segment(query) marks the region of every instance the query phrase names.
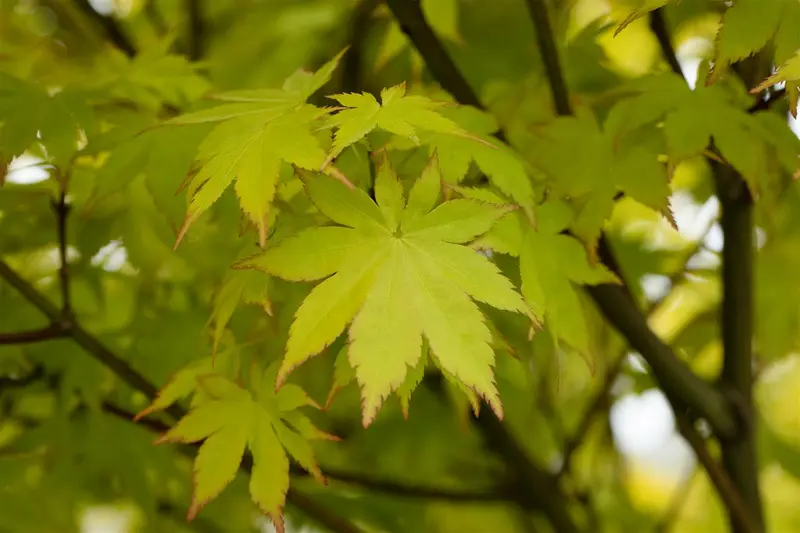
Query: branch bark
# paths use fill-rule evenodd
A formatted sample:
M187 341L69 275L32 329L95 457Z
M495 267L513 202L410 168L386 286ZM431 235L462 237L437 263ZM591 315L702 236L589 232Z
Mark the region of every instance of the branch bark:
M724 237L722 256L722 273L723 299L720 316L723 346L723 366L719 381L720 386L731 399L738 412L742 428L734 435L720 438L726 482L716 487L726 502L731 530L735 533L759 532L763 530L764 522L758 475L755 419L752 392L754 382L752 341L753 337L753 282L754 242L753 199L743 178L729 165L709 158L713 171L717 195L721 205L721 225ZM759 54L734 65L734 70L748 87L769 74L769 64ZM675 55L663 21L663 14L661 8L651 14L651 21L656 28L662 27L663 37L659 38L664 55L670 57ZM751 107L750 112L765 110L774 99L774 94L767 100L762 100ZM726 498L722 491L731 491L736 495ZM679 66L674 71L681 74Z
M189 24L188 37L188 55L190 60L195 61L199 60L203 54L203 50L205 27L202 14L202 0L185 0L185 9L188 19Z
M754 408L752 392L754 382L752 341L753 335L753 255L754 242L753 201L748 188L742 179L729 167L715 164L718 196L721 204L721 225L724 236L724 244L722 252L722 271L723 299L721 311L723 352L723 365L719 384L732 395L743 411L745 426L736 438L721 440L723 464L759 528L749 531L760 531L763 521L762 505L759 487L759 474L757 458ZM732 532L744 533L748 530L731 514Z
M0 333L0 345L9 345L26 344L67 337L67 331L59 324L55 323L44 327L32 330L22 331L18 332Z
M117 48L130 58L136 57L137 53L136 48L131 41L125 34L114 18L102 15L95 10L87 0L75 0L76 5L85 13L85 15L102 28L108 40Z

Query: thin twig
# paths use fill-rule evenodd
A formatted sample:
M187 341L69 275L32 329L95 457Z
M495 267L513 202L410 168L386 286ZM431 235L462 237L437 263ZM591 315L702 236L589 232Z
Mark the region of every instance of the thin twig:
M362 0L351 14L349 42L350 47L342 62L342 92L357 92L362 89L361 78L361 68L363 47L369 25L370 19L382 0Z
M137 52L136 48L117 23L114 18L102 15L95 10L87 0L74 0L77 5L84 13L89 18L102 27L108 40L117 48L130 58L136 56Z
M557 44L545 0L525 0L536 32L537 45L547 74L547 80L551 89L551 94L556 112L560 116L567 116L572 114L568 91L564 75L560 63Z
M67 328L67 334L90 355L115 373L126 384L150 398L154 398L158 389L153 385L141 374L135 370L125 361L118 357L98 339L73 321ZM29 283L19 275L4 261L0 260L0 276L21 293L25 298L54 323L60 323L61 311ZM183 416L183 411L175 406L168 411L173 418L178 419Z
M773 104L782 99L785 95L785 88L781 88L770 92L767 97L762 97L748 109L748 113L756 113L756 112L769 110Z
M59 277L61 293L61 323L68 324L72 317L71 292L70 288L69 271L67 251L68 247L67 240L67 223L70 207L66 200L66 184L67 177L63 177L60 186L59 199L52 204L56 216L58 248L59 254Z
M718 468L719 472L708 472L721 479L715 485L726 504L732 531L736 533L760 532L764 520L759 486L754 407L752 397L753 379L753 267L754 245L753 198L743 178L729 165L710 159L717 193L722 209L721 224L725 240L722 255L722 273L723 299L720 318L723 344L723 366L719 381L727 395L726 399L736 410L741 429L733 435L719 435L725 469ZM770 64L758 54L734 65L733 69L746 85L750 86L767 75ZM665 57L674 54L669 38L660 41ZM710 153L717 153L712 141ZM733 496L723 494L722 490L732 492ZM750 109L761 110L757 104ZM678 68L675 74L682 74Z
M4 333L0 333L0 345L13 345L35 343L54 339L68 337L68 332L60 323L54 323L38 329L24 331Z
M671 38L667 27L663 12L663 8L659 8L650 12L649 21L650 28L660 45L664 58L673 72L682 75L682 70L671 42Z
M583 442L585 437L592 425L596 416L600 413L606 411L608 406L611 390L619 375L624 366L625 356L621 354L614 362L607 372L602 385L594 400L583 416L572 436L566 441L562 457L563 457L559 476L570 470L573 456Z
M45 377L44 369L41 365L37 365L29 374L18 378L6 377L0 377L0 392L7 390L18 388L23 388Z
M189 21L188 42L188 56L193 61L199 60L203 54L203 44L205 33L205 26L203 18L201 0L185 0L185 10Z
M346 471L327 466L321 468L325 477L330 480L390 495L416 499L432 499L446 501L453 503L496 502L504 503L514 501L516 497L512 486L504 484L498 485L484 489L458 489L380 478L370 474ZM296 475L305 475L303 471L292 472Z
M681 434L692 449L699 462L704 468L728 511L735 517L742 533L760 533L761 529L749 513L739 492L727 472L710 454L703 439L697 431L685 417L676 411L676 424Z
M653 533L670 533L676 522L680 516L681 511L688 500L689 495L693 486L693 482L699 470L695 466L686 480L678 485L671 499L668 507L666 511L654 528Z

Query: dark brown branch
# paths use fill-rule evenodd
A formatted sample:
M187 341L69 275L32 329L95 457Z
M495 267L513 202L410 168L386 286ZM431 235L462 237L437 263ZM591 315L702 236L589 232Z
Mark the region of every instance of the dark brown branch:
M476 94L451 59L443 44L426 21L422 12L419 0L387 0L386 3L403 31L409 38L424 59L428 69L441 86L458 100L462 104L484 109Z
M72 317L71 294L69 276L69 270L67 254L67 221L70 208L66 201L66 177L62 177L61 188L58 201L53 202L53 207L56 217L58 249L59 253L59 278L61 293L61 323L68 324Z
M584 414L572 436L566 441L562 455L562 463L559 476L570 470L572 459L575 453L583 442L597 415L608 410L611 390L624 366L625 359L625 355L620 355L614 362L606 373L603 383L593 402Z
M687 419L676 412L676 423L681 434L692 449L698 460L708 474L709 478L716 489L723 503L737 524L736 531L743 533L758 533L762 531L749 512L740 494L728 473L710 454L703 439Z
M731 485L723 484L716 487L726 503L732 531L736 533L761 532L764 522L759 483L754 408L752 394L753 382L753 271L754 243L753 198L743 178L730 166L710 159L718 197L721 205L721 224L725 241L722 254L722 273L723 299L720 319L723 345L723 367L720 377L720 385L731 399L729 404L735 406L739 416L740 431L732 435L718 435L722 449L725 479ZM734 70L747 86L767 76L769 64L758 54L734 65ZM675 55L668 38L661 42L665 56ZM733 490L738 502L722 494L721 490ZM757 104L750 109L757 111L763 109Z
M569 94L560 61L556 41L545 0L525 0L536 32L537 45L542 58L550 87L554 105L557 115L562 116L572 115L572 111L569 99Z
M568 501L560 486L556 477L546 472L532 462L525 451L513 437L505 426L487 409L483 409L476 420L477 426L490 449L494 450L504 459L506 466L506 473L516 487L515 500L521 509L540 511L559 533L571 533L579 531L568 509Z
M193 61L199 60L203 54L203 43L205 32L205 25L203 20L201 0L185 0L185 9L187 16L189 25L188 34L188 56Z
M767 97L758 98L760 99L748 109L748 113L756 113L756 112L769 110L773 104L782 99L785 95L785 88L780 88L782 89L775 90L769 93Z
M0 377L0 392L7 390L26 387L31 384L44 378L45 376L44 368L38 364L29 374L18 378L6 377Z
M0 345L11 345L35 343L59 338L63 338L68 335L67 330L57 323L55 323L38 329L25 331L4 333L0 333Z
M350 47L342 62L342 92L357 92L362 89L361 78L361 68L363 47L369 25L369 21L381 0L361 0L351 15L349 42Z
M763 524L756 445L755 418L752 412L755 408L752 397L753 379L753 288L754 236L753 201L746 183L729 167L714 162L717 191L721 206L721 225L724 236L724 244L722 252L722 273L723 299L721 309L722 337L724 355L720 383L739 404L743 413L744 428L735 439L721 440L723 463L747 505L749 512L755 519L756 525ZM760 529L746 529L732 519L733 533L743 533Z
M136 56L137 52L136 48L117 23L112 17L108 17L101 14L96 11L87 0L75 0L76 5L96 24L102 27L108 40L117 48L130 58Z
M664 16L663 7L650 12L649 22L650 28L660 45L664 58L673 72L682 75L682 70L671 42L671 40Z
M326 466L321 468L326 479L356 487L399 497L418 499L432 499L452 502L470 503L479 502L511 502L515 500L516 496L513 491L513 487L509 485L498 485L483 489L458 489L432 486L409 482L380 478L370 474L345 471ZM304 471L292 468L292 475L303 477L309 475Z
M679 484L671 498L669 505L664 515L656 525L654 529L654 533L668 533L671 531L679 517L681 512L687 501L695 478L698 471L695 467L686 481Z

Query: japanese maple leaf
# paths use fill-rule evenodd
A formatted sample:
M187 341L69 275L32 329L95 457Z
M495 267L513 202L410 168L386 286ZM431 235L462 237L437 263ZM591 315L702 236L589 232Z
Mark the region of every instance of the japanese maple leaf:
M311 228L280 242L277 246L240 264L237 268L258 268L284 279L296 281L325 279L312 290L296 313L276 383L279 387L293 369L330 345L350 322L348 356L361 388L364 426L373 422L383 400L402 384L407 374L420 361L423 334L440 366L484 399L501 419L503 412L493 376L494 353L490 345L492 338L482 313L473 299L501 309L526 313L527 307L512 285L487 258L462 245L485 232L512 208L463 199L448 201L435 208L440 192L441 176L435 155L411 190L407 202L395 174L386 161L380 162L375 185L376 204L362 189L351 189L329 177L307 176L306 189L317 209L339 225Z
M191 225L204 212L211 207L235 179L235 188L242 210L258 230L260 245L266 245L268 218L281 166L289 164L308 169L319 169L325 161L325 152L315 131L317 120L331 111L305 103L308 97L328 81L342 56L343 51L313 74L301 70L287 78L281 89L266 89L226 92L214 97L228 103L176 117L165 124L180 125L215 122L219 123L205 138L198 150L199 171L190 180L188 190L190 200L184 224L177 238L176 247Z
M299 386L289 384L276 393L271 385L276 371L274 366L255 379L253 384L254 394L219 374L207 374L197 377L199 387L193 403L195 407L156 442L179 442L190 443L202 441L194 463L194 491L187 519L192 520L201 508L217 496L235 477L246 449L250 450L253 460L250 482L250 491L253 501L273 522L280 533L284 531L282 513L289 484L289 460L286 452L319 480L323 480L308 439L335 438L315 428L309 419L296 410L300 407L314 404Z
M586 322L576 284L594 285L606 283L620 283L619 279L601 264L590 265L586 250L576 238L561 233L571 222L574 214L567 205L559 201L548 201L537 209L538 226L535 231L525 219L517 214L505 218L475 244L489 249L519 257L522 296L531 307L536 317L548 327L556 342L562 340L584 355L588 355L589 345Z
M332 149L325 162L325 166L338 156L345 148L357 142L373 130L379 128L399 136L408 138L419 144L418 131L445 133L467 137L472 137L452 120L441 115L437 110L446 104L418 95L406 95L405 83L381 90L381 104L369 93L358 94L346 93L328 96L348 108L341 111L329 119L329 124L336 128Z

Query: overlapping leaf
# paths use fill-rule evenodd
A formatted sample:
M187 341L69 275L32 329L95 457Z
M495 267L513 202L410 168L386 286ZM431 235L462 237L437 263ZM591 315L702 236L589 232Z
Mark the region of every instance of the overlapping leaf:
M39 140L44 146L51 161L63 167L69 163L71 158L77 150L80 131L90 132L93 127L92 113L79 94L71 91L63 91L51 96L43 89L0 71L0 166L5 167L13 157L19 155Z
M796 48L800 43L797 33L800 28L797 24L800 13L800 4L794 0L736 0L724 13L716 41L715 58L715 67L709 78L712 82L719 77L724 68L761 50L774 38L780 47L777 51L776 62L781 63L786 59L784 47L792 40Z
M561 233L572 222L572 210L561 201L550 201L539 207L537 211L539 225L535 231L519 214L507 217L499 223L484 237L476 243L480 246L519 257L522 294L538 319L548 327L556 340L562 340L585 355L589 349L586 324L582 306L575 284L595 285L605 283L619 283L618 279L601 264L590 265L585 248L574 238Z
M333 116L329 122L336 130L331 151L326 161L326 165L340 154L345 148L359 141L370 132L378 128L419 142L418 132L422 131L444 133L455 135L468 136L467 132L460 128L456 123L437 112L444 104L419 95L406 95L405 83L382 90L380 103L370 93L356 94L348 93L329 96L347 108Z
M167 122L175 125L211 122L221 122L207 136L198 149L197 158L202 166L187 186L190 200L184 224L178 236L179 243L193 222L215 202L235 179L235 188L242 210L257 228L261 245L266 243L269 211L275 194L275 188L282 166L288 164L307 169L320 169L325 161L325 150L314 130L318 120L331 111L303 103L310 95L327 82L341 57L341 53L316 73L310 74L300 71L288 78L281 90L236 91L217 95L218 99L230 102L216 107L180 116Z
M658 160L659 147L642 142L630 146L620 145L614 130L601 129L592 115L584 113L574 117L561 117L537 131L536 164L551 180L554 191L563 196L572 198L578 213L572 224L572 231L585 242L589 249L593 250L604 223L612 213L615 195L621 191L664 215L669 216L668 197L670 193L665 165Z
M784 136L766 126L761 113L751 114L744 107L747 103L736 101L721 85L701 86L692 91L677 75L669 74L653 79L642 94L622 103L611 113L617 135L642 134L641 127L663 119L663 132L667 154L672 161L677 162L702 153L707 150L712 139L716 148L724 159L742 175L755 197L764 189L770 187L776 178L776 167L791 174L797 170L798 146L783 141ZM767 164L774 157L779 165ZM788 131L788 126L783 124L782 128Z
M418 365L424 335L441 367L486 400L499 417L503 412L493 378L494 353L490 346L491 333L473 299L504 310L528 312L526 305L507 279L483 256L461 245L489 230L493 223L508 213L510 208L458 198L435 207L440 191L440 174L434 157L411 190L407 202L387 161L381 163L375 185L377 204L361 189L352 190L330 177L306 176L308 194L319 210L339 225L308 229L240 265L241 268L257 268L291 281L325 279L313 289L296 313L277 381L279 387L292 370L331 344L350 322L348 356L362 390L364 425L372 422L384 398L403 383L410 369Z
M235 477L245 451L249 449L253 459L250 477L250 493L253 500L272 521L280 532L284 531L282 514L289 483L289 455L319 480L323 480L308 439L336 439L315 428L309 419L296 410L301 406L316 406L299 387L289 384L276 393L272 386L276 370L274 365L262 375L257 374L252 384L255 395L219 374L211 373L195 376L201 395L195 397L192 410L156 442L201 442L194 465L194 491L188 516L189 520L193 519L201 508L216 497ZM188 386L188 380L174 381L172 394L164 394L146 411L150 412L167 406L168 402Z

